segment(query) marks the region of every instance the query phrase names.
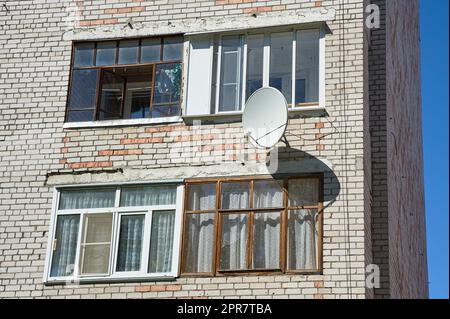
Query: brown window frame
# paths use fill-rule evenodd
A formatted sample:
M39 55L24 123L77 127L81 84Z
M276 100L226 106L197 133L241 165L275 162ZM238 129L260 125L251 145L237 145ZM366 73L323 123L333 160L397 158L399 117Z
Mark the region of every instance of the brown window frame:
M104 72L108 70L114 70L115 68L138 67L151 67L151 79L150 84L152 89L151 91L149 105L149 114L151 115L153 110L153 101L155 89L154 87L155 83L156 69L158 65L181 64L181 75L184 71L183 55L181 60L164 60L164 44L166 39L175 38L181 38L184 42L182 34L173 35L152 37L132 38L126 38L110 39L94 41L75 41L72 43L71 54L70 71L68 83L64 122L68 122L69 109L69 105L71 97L72 81L74 70L98 70L98 74L97 78L95 104L93 116L93 121L106 121L99 118L101 103L101 87L103 83ZM119 64L119 42L129 40L137 40L138 44L136 48L137 52L137 63L133 64ZM141 63L141 49L143 40L160 39L160 56L159 61L153 62ZM115 64L98 66L96 64L98 43L115 42ZM75 66L75 47L80 44L94 44L93 55L93 62L92 66ZM119 119L123 119L126 88L126 81L124 81L122 93L122 102ZM183 85L181 82L180 89L180 98L178 102L179 114L181 116L181 109L182 89ZM88 109L75 109L71 111L82 111ZM106 119L107 120L117 120L116 118Z
M272 176L268 175L225 178L186 179L185 184L185 188L182 227L182 241L180 247L181 252L179 273L181 277L213 277L228 276L251 275L270 275L293 274L322 274L323 268L323 211L324 207L323 202L323 173L316 174L286 175ZM288 225L287 220L289 211L297 209L317 209L318 231L316 264L317 262L317 269L301 269L289 270L287 266L287 248L288 242L287 235ZM187 238L188 234L186 221L188 214L201 214L214 213L214 240L212 256L212 271L199 273L194 272L185 272L185 259ZM269 213L271 212L280 212L281 217L280 222L280 244L279 261L280 265L279 269L251 269L253 254L253 244L252 237L254 213ZM231 214L245 213L249 215L247 230L247 270L220 270L221 229L222 219L221 214ZM293 180L297 179L318 179L318 205L296 206L289 206L288 195L288 188L289 180ZM282 181L283 203L283 207L273 208L253 208L254 185L255 181L265 181ZM248 182L250 186L249 193L249 200L250 204L248 209L221 209L221 184L229 182ZM215 184L215 209L202 211L188 211L189 185Z

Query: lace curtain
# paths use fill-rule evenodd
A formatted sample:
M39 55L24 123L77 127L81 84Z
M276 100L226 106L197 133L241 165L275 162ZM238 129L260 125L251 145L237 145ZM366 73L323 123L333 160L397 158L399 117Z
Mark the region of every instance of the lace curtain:
M214 213L203 213L201 214L189 214L187 217L188 228L187 226L187 244L186 259L184 263L186 272L190 273L199 272L212 272L212 256L214 241Z
M289 212L288 225L288 268L291 269L307 270L312 269L317 269L317 249L318 233L317 210L311 210L303 209L301 210L294 210Z
M141 260L142 244L145 216L146 215L125 215L121 217L119 245L117 265L117 271L140 271Z
M66 276L73 275L76 252L78 232L79 230L79 215L63 215L58 217L56 235L56 249L54 252L52 261L51 274L52 277Z
M247 252L247 231L248 219L247 214L222 214L222 232L221 245L220 268L223 270L238 270L247 268L246 260Z
M149 186L131 186L122 188L121 195L120 206L124 207L139 206L164 205L172 205L176 203L176 185L151 185Z
M59 209L63 210L66 209L76 209L97 208L114 207L115 195L115 188L111 188L107 189L88 189L66 190L61 192L60 196L60 200Z
M258 269L280 269L279 261L280 241L280 213L257 213L254 217L253 255L253 268Z
M172 257L173 247L174 231L175 211L160 211L158 212L154 212L152 218L149 265L149 272L154 273L158 273L169 272L172 268Z

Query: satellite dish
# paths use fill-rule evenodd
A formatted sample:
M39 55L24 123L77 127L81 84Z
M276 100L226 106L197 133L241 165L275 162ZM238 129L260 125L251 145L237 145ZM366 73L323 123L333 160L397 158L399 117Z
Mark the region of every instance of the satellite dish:
M264 87L254 92L247 101L245 107L242 120L244 133L255 147L261 149L270 149L278 143L284 134L286 130L288 119L288 108L286 100L283 94L277 89L270 87Z

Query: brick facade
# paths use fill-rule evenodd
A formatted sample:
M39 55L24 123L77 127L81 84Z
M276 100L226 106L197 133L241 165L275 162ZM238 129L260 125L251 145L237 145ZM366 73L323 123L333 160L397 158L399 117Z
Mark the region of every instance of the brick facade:
M413 191L409 186L407 192L398 184L400 179L388 179L386 175L400 170L389 132L399 130L386 117L401 118L406 110L385 108L396 103L391 92L386 99L385 85L396 85L395 79L385 74L384 57L388 51L389 61L395 62L402 47L387 41L384 29L372 32L369 44L364 26L364 1L257 0L204 0L198 1L160 0L106 1L41 0L37 1L6 1L7 9L0 10L0 124L2 128L0 135L0 297L80 298L366 298L381 296L426 297L426 272L418 273L418 267L426 265L424 239L422 187L417 175L408 177L408 185L416 184L417 202L407 204L416 207L415 219L408 222L409 230L395 228L402 215L387 216L387 212L399 211L397 205L408 201ZM54 185L136 181L163 177L168 179L212 176L257 175L265 165L267 153L251 149L243 135L241 122L236 120L223 123L209 122L200 126L186 122L163 124L78 128L63 128L71 57L71 42L63 35L80 30L92 30L92 39L96 39L96 31L117 26L120 30L128 23L173 23L196 18L251 17L269 12L289 13L299 9L336 10L336 18L327 22L325 80L327 117L314 114L290 118L286 136L289 148L280 143L278 150L281 164L285 163L289 172L324 172L325 205L323 235L323 273L314 275L242 276L205 278L181 277L168 282L108 283L45 286L43 279ZM365 287L365 269L373 261L382 267L382 289L375 292ZM415 243L422 253L419 257L399 246L393 246L397 234L409 242L408 234L415 229L421 234ZM416 261L403 277L399 259ZM419 131L407 144L418 148L415 154L421 154ZM405 118L401 125L419 127L420 117ZM422 172L421 159L407 164ZM417 93L417 87L404 91L405 99ZM241 165L240 154L248 150L246 166ZM405 39L414 49L417 44L417 38ZM418 77L418 69L407 75L412 81ZM411 154L411 149L403 149L401 155L404 159ZM398 7L390 5L387 9L397 13ZM387 202L387 190L395 196ZM412 280L407 288L402 286L407 279ZM400 28L388 19L389 26ZM421 104L415 99L417 111ZM414 21L413 11L409 17Z

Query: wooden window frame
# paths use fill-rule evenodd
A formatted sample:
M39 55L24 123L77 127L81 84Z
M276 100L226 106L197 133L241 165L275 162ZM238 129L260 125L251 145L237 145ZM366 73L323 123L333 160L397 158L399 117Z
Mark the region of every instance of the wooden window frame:
M65 115L64 119L65 123L72 123L68 119L72 85L72 79L74 71L79 70L98 70L98 74L97 78L95 103L92 121L103 121L123 119L126 89L127 84L125 79L122 89L122 98L120 114L120 118L110 118L102 120L99 119L101 100L101 90L105 70L130 67L151 67L151 80L150 78L151 91L149 103L149 118L152 118L153 104L153 100L155 89L155 82L156 69L158 65L171 64L181 64L181 74L184 73L183 52L180 60L163 60L164 48L164 40L171 38L180 38L180 46L184 47L184 42L183 35L175 35L152 37L136 38L127 38L111 39L95 41L77 41L72 43L71 54L70 71L67 92ZM129 40L138 40L138 44L136 48L137 52L137 63L131 64L119 64L119 42ZM159 61L155 62L141 63L141 55L142 41L151 39L160 39L160 54ZM115 42L115 64L98 66L96 64L97 51L98 43ZM89 44L94 43L93 61L91 66L85 66L77 67L74 65L75 57L75 47L79 44ZM182 92L183 83L180 86L180 98L178 102L179 112L181 116ZM78 109L72 111L82 111L87 109Z
M323 173L317 173L315 174L285 175L276 175L246 176L227 178L216 178L188 179L185 181L186 187L184 202L182 225L182 242L180 246L181 251L179 272L181 277L214 277L229 276L252 275L271 275L294 274L321 274L323 270L323 211L324 207L323 202ZM293 209L317 209L318 235L316 263L317 269L303 269L289 270L287 266L287 248L288 212ZM202 213L214 213L214 242L212 256L212 272L200 273L185 272L185 258L188 232L187 231L187 214L200 214ZM280 236L279 269L251 269L253 254L253 241L251 240L253 235L253 222L255 213L269 213L271 212L280 212ZM220 270L221 228L222 224L221 222L223 213L245 213L252 217L248 218L247 249L247 270ZM288 197L289 190L288 188L289 180L294 180L296 179L317 179L318 183L318 201L317 205L305 206L289 206ZM283 203L283 207L271 208L253 208L254 186L255 181L282 181ZM227 210L221 209L221 190L222 184L230 182L248 182L250 186L249 193L249 208L240 210L232 209ZM201 211L188 211L189 185L209 184L215 184L216 197L215 204L215 210Z

